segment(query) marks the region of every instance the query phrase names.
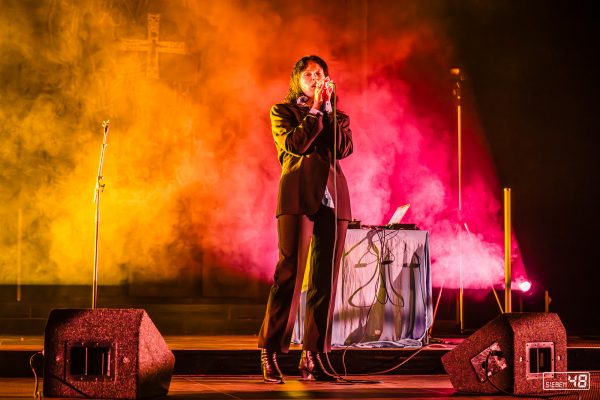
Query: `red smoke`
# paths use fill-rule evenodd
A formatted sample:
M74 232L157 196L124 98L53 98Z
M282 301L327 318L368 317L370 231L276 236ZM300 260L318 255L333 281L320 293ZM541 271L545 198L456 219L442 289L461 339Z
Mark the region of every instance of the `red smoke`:
M201 2L183 1L143 2L134 9L119 2L9 3L11 18L3 23L5 47L13 53L0 64L9 86L2 104L11 133L0 138L5 154L6 183L0 190L7 201L1 214L10 222L23 208L23 283L88 283L93 234L91 196L100 141L99 121L112 120L104 173L108 183L103 199L103 220L101 230L101 284L116 284L138 280L186 279L214 269L270 281L276 259L275 201L280 170L270 130L268 114L270 106L285 97L290 72L297 58L315 53L327 60L340 97L340 107L351 116L355 153L341 162L350 186L354 217L372 225L386 222L397 205L412 203L405 220L430 231L433 284L456 288L461 264L465 287L486 287L503 281L501 193L466 81L464 89L464 137L463 212L459 219L457 204L456 118L449 69L457 64L435 2L305 1L301 2L228 0ZM160 14L160 40L185 43L187 54L160 54L160 79L147 79L144 54L121 50L119 39L147 38L146 13ZM17 251L16 222L10 223L1 246L0 264L9 266ZM2 284L15 282L14 271L5 269ZM465 221L471 233L458 229ZM524 274L521 265L514 275Z

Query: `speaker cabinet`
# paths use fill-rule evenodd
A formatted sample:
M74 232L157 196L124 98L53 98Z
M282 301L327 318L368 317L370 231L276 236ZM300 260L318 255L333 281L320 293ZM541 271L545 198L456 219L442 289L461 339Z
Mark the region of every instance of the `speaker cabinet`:
M533 394L543 392L543 380L551 380L557 378L555 372L567 372L567 353L566 332L557 314L551 313L506 313L499 316L474 333L454 349L442 357L442 362L454 388L462 392L485 393L496 393L500 392L487 379L502 390L515 394Z
M133 399L167 395L175 360L174 356L146 312L139 309L56 309L51 311L45 330L44 353L44 395L48 397L71 397Z

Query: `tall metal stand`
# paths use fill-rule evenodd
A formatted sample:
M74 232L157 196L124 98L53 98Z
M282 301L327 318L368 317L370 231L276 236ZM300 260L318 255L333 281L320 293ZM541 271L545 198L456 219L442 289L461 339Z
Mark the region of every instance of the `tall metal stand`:
M16 298L17 302L21 302L22 290L22 248L23 226L23 215L22 208L19 208L18 212L17 223L17 289Z
M458 240L459 272L459 290L457 303L457 316L460 332L464 332L464 296L462 258L462 234L463 229L470 234L467 224L463 221L462 208L462 122L461 85L465 78L460 68L451 68L450 73L454 81L454 85L453 94L455 99L457 120L457 151L458 183L458 222L456 231ZM444 286L442 282L434 310L433 318L434 322Z
M504 240L505 244L504 249L505 279L505 301L504 312L508 313L512 312L512 297L511 293L512 271L511 258L512 252L511 235L512 231L511 216L511 188L504 188Z
M463 220L462 207L462 121L461 86L465 78L460 68L453 68L449 71L454 80L454 85L453 94L456 100L457 132L458 202L458 220L457 229L459 265L459 289L457 303L457 320L461 334L464 331L464 296L463 273L463 245L462 241L463 231L470 235L470 233L467 223ZM505 215L504 219L505 225L505 294L504 310L493 284L491 288L501 313L507 312L511 312L512 308L511 295L511 261L510 257L511 253L510 234L511 230L510 221L510 190L509 188L504 191L505 207ZM436 302L433 315L433 322L435 320L445 281L443 281ZM433 324L428 333L431 335Z
M465 79L459 68L453 68L450 72L455 79L455 83L453 93L456 101L457 119L457 144L458 190L458 218L459 220L457 230L459 246L459 284L458 307L458 317L459 327L461 334L464 330L464 292L462 272L462 229L463 225L462 206L462 125L461 82Z
M92 309L96 309L97 305L98 275L98 257L99 235L100 211L100 195L103 191L105 186L102 174L105 150L107 145L107 137L109 130L109 120L105 120L102 124L104 131L103 143L101 148L99 164L94 197L94 201L96 205L95 222L95 237L94 260L93 283L92 305Z

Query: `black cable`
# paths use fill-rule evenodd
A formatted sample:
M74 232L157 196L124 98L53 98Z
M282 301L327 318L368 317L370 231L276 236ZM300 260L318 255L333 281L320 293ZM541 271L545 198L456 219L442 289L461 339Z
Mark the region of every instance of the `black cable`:
M335 280L334 277L336 253L338 237L338 209L339 201L337 187L337 133L338 129L337 122L337 95L336 86L334 86L332 106L333 104L333 164L333 188L337 204L334 204L334 236L332 260L331 267L331 293L333 293ZM331 374L324 368L322 368L327 375L335 378L338 383L345 384L368 383L377 383L379 382L359 381L351 381L341 377L333 367L327 352L325 354L327 363L333 374ZM328 311L326 328L327 335L329 334L330 318L330 314ZM336 299L330 299L330 301L334 301Z
M39 378L33 365L33 362L34 358L38 355L42 355L43 357L43 351L42 351L34 353L29 360L29 364L34 376L35 382L35 386L33 396L34 399L43 399L42 395L39 391Z
M337 185L337 105L336 89L334 85L333 100L333 175L333 183L336 200L338 200ZM334 287L334 277L336 253L336 248L338 237L338 204L334 204L334 236L332 260L331 287L331 293L333 293ZM331 374L323 368L322 369L328 376L335 377L338 383L345 383L349 384L362 383L378 383L380 382L363 380L351 381L340 376L335 370L332 365L327 352L325 354L328 365L335 374ZM394 370L402 366L426 348L422 347L405 360L390 369L378 372L365 374L368 375L373 375L386 373ZM382 235L378 235L381 245L381 256L385 255L386 232L382 232ZM383 264L379 254L377 254L378 274ZM328 311L326 330L327 334L329 333L330 319L330 314ZM392 255L391 259L384 259L388 264L395 259ZM387 293L385 302L389 301L394 304ZM374 302L369 308L367 315L370 315ZM344 362L345 353L348 348L347 347L342 358ZM363 338L367 331L363 330ZM388 258L391 255L388 248ZM376 293L376 301L380 301L379 300ZM346 370L345 361L344 368Z
M366 305L362 306L360 305L354 304L354 297L375 280L376 280L375 289L375 293L377 293L380 284L379 280L380 260L379 253L376 247L373 243L372 238L376 231L372 231L367 234L368 245L367 252L359 259L359 263L366 254L371 254L375 256L375 261L367 264L367 265L375 263L376 268L374 268L373 273L369 279L366 283L359 287L349 296L348 301L349 305L356 308L364 308L366 307L371 308L378 300L376 294L374 301L370 305Z
M332 256L330 287L330 294L335 292L334 284L335 280L334 273L336 271L335 266L336 255L338 236L338 213L339 199L337 191L337 115L336 87L334 85L332 94L333 94L332 104L333 108L333 147L332 151L333 163L333 187L336 204L334 204L334 236ZM327 335L329 332L329 327L331 323L330 318L330 313L328 310L327 321ZM325 353L328 364L331 368L331 363L327 354ZM330 298L330 302L335 302L335 299ZM332 367L332 372L336 372ZM329 306L331 310L331 304Z
M343 376L364 376L381 375L395 370L403 366L409 361L413 358L417 356L418 354L430 346L423 346L417 350L404 360L400 362L392 367L381 371L363 373L359 374L347 374L347 373ZM350 347L352 346L347 346Z
M384 304L388 302L397 306L391 298L389 294L386 295L386 299L382 301L378 298L377 294L379 289L379 285L383 284L380 278L380 272L383 265L380 255L380 252L373 243L372 236L377 235L382 250L381 254L385 254L385 248L388 247L387 241L394 238L399 232L395 231L391 234L384 230L378 229L373 229L368 235L369 244L368 251L375 255L377 259L377 267L373 275L369 281L369 284L377 275L377 282L375 290L375 297L372 303L368 306L359 306L350 304L358 308L368 307L366 318L367 322L375 303ZM371 375L378 375L393 371L401 367L427 347L422 347L407 358L394 366L385 370L367 373L357 374L348 374L345 358L348 350L355 346L351 344L345 347L342 356L342 363L344 371L344 377L348 376ZM368 381L352 380L351 383L375 383L379 381ZM351 297L355 296L359 292L367 285L363 285L354 292ZM363 329L362 336L357 342L360 343L366 336L366 329ZM395 292L399 296L402 300L402 296ZM390 277L388 268L388 277Z
M368 322L370 314L373 308L373 306L377 300L375 294L375 299L368 308L367 315L366 313L365 320L365 327L363 328L361 337L359 338L357 342L360 343L365 338L366 334L366 326ZM345 359L347 352L350 348L354 346L354 344L350 344L345 347L345 348L342 354L342 364L344 371L344 376L348 376L346 363Z
M379 235L382 251L385 255L382 264L382 269L384 265L393 265L396 260L390 248L389 241L397 236L399 231L393 229L391 234L384 228ZM391 291L400 301L400 303L396 303L393 298L390 294L386 286L386 300L384 303L388 302L393 305L397 307L404 307L404 300L402 295L397 291L393 284L392 279L391 272L390 268L386 268L383 273L387 273L386 275L388 279L385 281L389 282L389 287ZM406 253L406 247L405 250Z
M331 198L335 198L334 208L334 239L332 249L331 267L330 286L330 301L329 308L327 312L326 335L326 341L331 340L329 332L331 322L330 317L332 304L335 300L331 295L335 291L334 285L335 279L334 274L336 270L335 265L338 236L338 213L339 199L337 191L337 112L336 87L333 85L333 99L332 103L333 113L333 147L332 151L333 163L333 187L334 193ZM339 376L333 367L329 358L328 352L324 352L327 363L333 372L335 374L331 374L321 365L323 371L329 376L334 377L338 380ZM325 342L325 346L329 346L331 345Z
M33 365L34 358L38 355L42 355L44 358L44 351L40 351L35 353L31 356L29 360L29 364L34 376L35 380L35 386L33 396L34 399L43 399L43 393L39 391L39 377ZM94 398L74 386L70 383L64 379L46 371L51 378L55 379L76 392L82 397L89 398Z

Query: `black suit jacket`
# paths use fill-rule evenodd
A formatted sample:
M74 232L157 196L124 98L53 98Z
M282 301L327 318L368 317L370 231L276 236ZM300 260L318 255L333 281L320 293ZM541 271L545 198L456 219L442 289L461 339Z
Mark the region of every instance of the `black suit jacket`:
M318 116L310 115L308 106L292 104L276 104L271 109L270 116L273 136L282 170L279 187L276 215L289 214L301 214L310 215L316 213L323 199L326 185L332 197L339 219L351 220L351 209L347 182L338 161L350 155L353 150L352 133L349 126L349 117L342 113L337 112L336 173L336 190L334 190L333 143L333 114Z

